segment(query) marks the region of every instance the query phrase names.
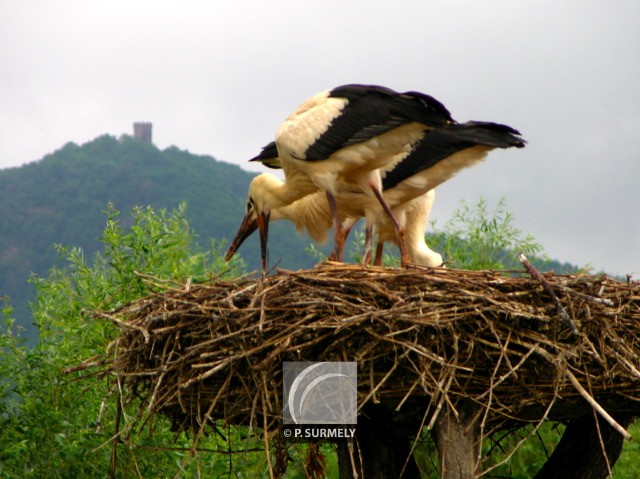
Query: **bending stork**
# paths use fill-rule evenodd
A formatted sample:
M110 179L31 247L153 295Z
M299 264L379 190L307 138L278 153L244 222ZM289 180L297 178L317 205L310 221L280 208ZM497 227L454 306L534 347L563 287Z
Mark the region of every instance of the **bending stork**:
M495 148L523 147L525 143L518 131L508 126L489 122L469 122L462 124L454 124L424 131L419 140L412 143L407 151L397 154L392 162L377 172L383 179L383 202L373 201L371 197L354 191L352 186L338 178L336 182L338 190L336 213L332 213L345 231L364 215L367 220L365 251L363 257L370 255L372 230L376 226L380 242L389 240L389 226L392 225L396 242L400 248L403 263L411 262L421 264L428 260L415 260L419 252L414 248L424 242L424 238L420 241L415 236L411 241L412 252L403 251L403 245L395 216L400 216L400 226L405 222L403 218L413 208L412 201L425 194L453 176L460 170L484 159L489 151ZM250 232L245 231L254 217L255 211L249 201L243 223L227 254L229 259ZM266 167L277 168L282 166L275 143L269 143L253 161L261 161ZM283 182L273 175L262 174L263 181L278 185ZM337 243L334 258L342 258L341 244ZM381 205L385 205L392 213L387 216L381 212ZM380 247L376 257L378 263L381 252ZM278 213L290 219L287 213ZM424 225L420 234L424 236ZM410 224L415 224L416 220L412 219ZM386 231L386 237L379 232ZM319 199L309 201L319 203ZM311 207L300 205L302 209Z
M382 195L381 169L395 163L398 155L409 153L414 142L430 129L454 123L448 110L439 102L430 96L416 92L399 93L381 86L351 84L316 94L299 106L279 127L275 137L279 161L285 176L284 183L272 175L257 175L250 184L245 215L245 220L255 213L260 232L262 265L266 270L266 249L269 215L273 209L283 207L319 190L326 194L332 216L337 251L343 251L344 233L339 217L335 196L339 189L348 187L375 197L394 223L399 236L401 231ZM403 259L407 258L403 242L400 238Z
M428 247L425 241L425 230L436 193L432 190L421 196L413 199L392 210L406 230L408 255L412 264L433 267L443 265L442 257ZM290 220L298 231L306 231L316 243L326 243L327 233L332 226L332 216L326 196L321 192L316 192L281 208L276 208L271 211L270 222L281 220ZM350 230L357 220L364 215L364 204L377 201L362 193L343 194L339 193L335 197L343 226ZM374 232L377 237L379 253L374 264L381 265L382 246L384 242L391 241L398 245L393 225L387 216L381 215L376 223ZM232 242L225 257L228 262L247 237L257 229L257 215L254 213L249 221L245 223ZM363 263L368 263L365 252L363 256Z

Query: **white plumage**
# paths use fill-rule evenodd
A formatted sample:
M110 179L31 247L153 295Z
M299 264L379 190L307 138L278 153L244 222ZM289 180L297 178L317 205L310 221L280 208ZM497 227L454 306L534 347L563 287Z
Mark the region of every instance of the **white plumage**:
M427 246L425 236L429 216L435 197L435 190L430 191L393 209L393 212L406 230L406 242L410 263L423 266L434 267L442 265L442 257ZM316 192L286 206L272 209L269 221L287 220L293 223L298 231L307 232L314 241L321 244L325 243L333 222L328 202L323 192ZM364 214L366 204L372 209L378 201L362 193L351 193L345 194L337 193L336 202L342 223L348 231ZM382 244L390 241L398 245L393 224L386 215L379 215L373 229L373 234L377 237L379 254L377 254L374 264L381 265ZM235 253L242 243L257 227L257 215L254 213L243 235L237 235L227 253L228 259ZM367 256L366 250L363 256L363 262L368 263Z
M267 166L284 169L285 182L270 174L258 175L250 184L245 217L233 245L237 243L255 214L260 235L263 266L266 270L266 246L269 215L276 209L285 207L317 191L326 195L335 235L335 259L341 260L345 235L343 223L350 224L363 215L367 220L367 248L370 248L371 230L375 225L380 230L391 226L400 249L402 264L413 261L404 239L403 219L399 222L396 216L404 217L411 207L409 203L455 175L458 171L483 159L490 150L496 148L521 147L525 144L518 131L505 125L487 122L456 123L443 105L431 97L417 92L398 93L383 87L356 85L348 85L313 96L292 113L279 128L274 142L266 146L258 156L249 161L260 161Z
M366 194L374 196L382 203L380 169L393 163L399 155L406 155L426 130L454 122L443 105L428 95L416 92L399 93L383 87L371 85L345 85L313 96L297 108L278 128L275 141L280 164L284 172L285 181L275 182L273 178L259 175L250 184L245 217L255 211L258 216L258 226L260 230L262 261L265 270L268 216L273 209L285 206L318 190L326 194L332 214L337 251L343 251L344 235L335 204L335 194L346 185ZM388 215L390 209L383 204Z

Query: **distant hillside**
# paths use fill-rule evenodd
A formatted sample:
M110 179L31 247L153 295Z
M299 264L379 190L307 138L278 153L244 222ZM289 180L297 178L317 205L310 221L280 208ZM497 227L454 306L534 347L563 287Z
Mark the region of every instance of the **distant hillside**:
M30 327L30 314L26 303L33 298L33 291L27 280L32 272L43 276L57 260L54 243L82 247L87 258L101 247L99 240L106 218L103 212L109 201L120 211L123 223L135 205L173 209L183 202L187 202L187 219L198 235L201 245L207 245L210 238L233 238L242 217L247 189L253 175L234 165L220 162L209 156L194 155L173 146L162 151L150 144L125 136L120 139L105 135L80 146L70 143L39 161L15 168L0 171L0 296L8 295L20 324ZM311 266L316 261L303 251L310 241L298 236L290 223L280 222L270 229L270 265L281 259L281 267L292 268ZM256 235L239 250L251 270L259 268L259 245Z

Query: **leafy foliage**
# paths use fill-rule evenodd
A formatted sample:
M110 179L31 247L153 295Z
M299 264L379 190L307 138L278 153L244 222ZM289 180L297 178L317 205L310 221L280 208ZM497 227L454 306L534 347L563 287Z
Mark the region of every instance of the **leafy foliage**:
M455 211L451 220L446 223L441 231L437 231L430 236L434 248L443 254L446 263L452 267L471 270L490 269L494 270L516 268L519 264L516 258L520 251L529 257L541 257L543 249L541 245L535 241L533 235L524 233L514 226L514 217L512 213L506 210L506 200L503 196L491 212L485 199L481 197L473 208L463 201Z
M114 308L123 303L150 293L150 286L143 278L151 278L155 288L170 286L174 281L190 277L195 282L215 275L237 276L245 269L240 259L228 264L223 261L220 243L215 242L207 249L198 247L184 217L184 205L170 213L162 209L158 214L151 208L135 209L130 228L124 228L115 207L108 206L107 223L102 239L106 249L88 262L80 248L58 247L59 252L67 261L66 268L54 268L46 278L33 277L38 293L34 309L34 317L40 330L40 337L36 347L28 347L14 334L10 308L6 308L0 346L4 352L0 361L0 477L38 478L43 477L99 477L105 475L111 458L110 442L115 418L114 395L110 405L103 408L102 401L115 387L109 381L75 380L62 372L103 350L117 332L112 325L87 317L86 311ZM175 469L187 452L166 449L167 445L176 448L188 448L188 438L178 437L175 445L167 423L159 417L154 425L154 435L141 435L143 444L128 445L126 436L119 448L118 477L160 477ZM230 468L228 458L209 455L200 463L221 474ZM214 440L209 446L219 448Z

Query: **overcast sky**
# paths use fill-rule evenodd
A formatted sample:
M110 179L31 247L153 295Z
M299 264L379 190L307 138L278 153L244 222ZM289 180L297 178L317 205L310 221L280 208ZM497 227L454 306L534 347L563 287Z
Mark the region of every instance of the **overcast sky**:
M32 162L72 141L81 144L103 134L131 133L133 121L152 121L155 144L162 148L172 145L250 169L246 161L272 138L278 125L300 102L318 91L347 83L381 84L401 91L418 90L435 96L446 105L458 121L483 120L503 122L520 130L530 143L525 149L493 152L486 162L464 172L440 187L432 215L442 226L462 198L473 204L483 194L493 206L504 195L520 229L537 237L551 257L617 274L640 273L640 157L640 2L636 0L437 1L367 0L279 1L239 0L228 1L0 0L0 168Z

